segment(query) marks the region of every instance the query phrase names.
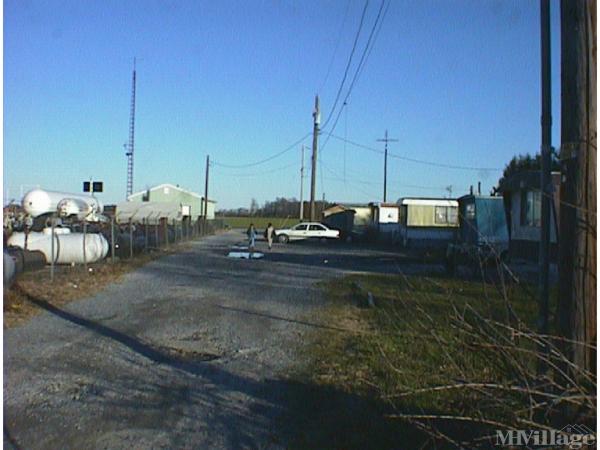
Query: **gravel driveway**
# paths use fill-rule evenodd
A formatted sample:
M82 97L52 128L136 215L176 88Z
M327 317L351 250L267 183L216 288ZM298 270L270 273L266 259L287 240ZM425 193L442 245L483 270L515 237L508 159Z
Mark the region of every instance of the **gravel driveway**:
M245 239L243 233L234 231L192 243L186 251L153 261L95 296L58 309L40 300L39 306L47 310L20 327L4 331L4 448L49 449L70 448L284 448L295 422L286 400L290 386L285 379L286 372L295 362L295 351L302 342L304 333L318 322L319 309L326 302L315 282L351 270L393 271L393 255L355 250L341 244L327 243L276 245L261 261L226 258L229 248Z

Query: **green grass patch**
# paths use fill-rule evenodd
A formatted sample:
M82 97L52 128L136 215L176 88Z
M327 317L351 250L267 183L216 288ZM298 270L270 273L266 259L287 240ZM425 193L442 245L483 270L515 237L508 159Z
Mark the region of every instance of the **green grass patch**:
M504 323L518 323L522 329L535 329L537 310L534 287L521 284L498 286L480 281L450 278L441 276L411 276L370 274L348 276L321 284L330 302L322 321L334 329L324 328L313 333L305 355L310 362L302 375L313 383L384 402L389 411L406 414L415 413L473 416L510 422L513 413L510 409L500 410L487 398L469 389L449 389L405 395L410 392L466 382L496 383L505 386L514 383L512 367L503 367L493 350L477 347L479 343L457 326L457 317L481 317ZM409 442L400 440L406 448L425 443L425 434L406 428L406 422L396 420L396 433L404 433ZM462 439L476 436L483 430L475 424L443 424L450 435L457 435ZM522 398L511 393L498 392L506 397L506 403L519 408ZM357 307L359 303L366 300L368 291L373 295L376 308ZM523 341L523 347L534 351L535 346ZM527 369L535 372L533 361ZM519 361L527 366L527 357Z
M217 218L223 220L225 224L231 228L248 228L252 222L257 229L262 229L267 227L269 223L272 223L276 229L291 226L299 222L297 218L260 217L231 217L225 216Z

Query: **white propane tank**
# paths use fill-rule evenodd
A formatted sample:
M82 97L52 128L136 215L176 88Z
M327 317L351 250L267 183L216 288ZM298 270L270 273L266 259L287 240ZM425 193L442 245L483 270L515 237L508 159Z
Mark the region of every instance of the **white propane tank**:
M57 205L57 209L59 216L63 217L67 217L72 215L76 215L82 219L89 215L89 214L93 212L92 207L87 203L80 199L74 198L65 198L60 201Z
M84 258L83 233L55 233L54 251L55 261L56 264L80 264L84 263ZM89 233L85 235L85 245L86 261L90 263L98 261L102 259L107 255L109 248L108 242L103 235L95 233ZM30 232L28 238L27 250L40 250L45 256L47 261L51 262L52 246L51 232L46 232L46 228L43 232ZM7 244L19 247L24 249L25 237L25 233L21 232L14 232L8 240Z
M40 215L57 211L60 202L65 200L68 207L69 211L80 210L76 212L71 212L71 214L85 215L90 213L99 214L103 212L103 207L97 198L87 195L50 191L39 189L34 189L26 194L23 198L22 205L26 213L34 217L40 216Z

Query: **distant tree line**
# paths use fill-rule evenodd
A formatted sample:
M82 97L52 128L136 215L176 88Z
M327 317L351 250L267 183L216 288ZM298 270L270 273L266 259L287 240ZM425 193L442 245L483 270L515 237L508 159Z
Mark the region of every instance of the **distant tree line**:
M249 217L275 217L279 218L294 217L299 217L300 209L300 202L295 198L290 198L278 197L272 201L266 201L262 207L258 203L253 197L249 208L245 208L223 209L218 211L218 216ZM317 220L320 220L322 211L332 205L332 203L320 201L315 201L315 208ZM310 211L310 202L304 200L304 218L308 220Z

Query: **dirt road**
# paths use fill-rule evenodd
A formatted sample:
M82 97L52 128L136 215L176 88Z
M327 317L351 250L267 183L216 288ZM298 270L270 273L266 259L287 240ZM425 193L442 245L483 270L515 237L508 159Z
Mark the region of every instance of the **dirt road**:
M4 332L4 448L284 448L300 422L289 407L290 384L284 375L297 361L296 353L307 330L319 324L319 310L326 302L316 284L320 280L351 270L387 271L392 265L393 256L375 252L358 252L334 243L278 245L261 260L239 260L225 257L230 247L245 237L239 232L231 232L193 243L186 252L161 258L126 276L123 281L94 296L59 309L40 300L38 306L47 310L22 326Z

